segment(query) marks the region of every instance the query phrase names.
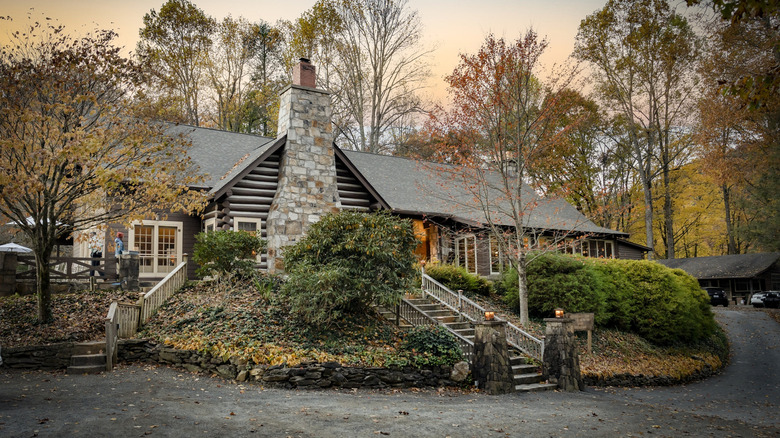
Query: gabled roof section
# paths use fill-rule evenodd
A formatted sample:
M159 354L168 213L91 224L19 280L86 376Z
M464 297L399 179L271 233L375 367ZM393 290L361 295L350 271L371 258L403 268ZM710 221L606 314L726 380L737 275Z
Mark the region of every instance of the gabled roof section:
M385 200L351 161L344 152L339 147L334 144L335 157L340 160L355 178L379 203L383 209L391 210L390 204Z
M343 153L367 181L390 206L393 211L399 213L447 217L472 226L478 226L486 224L484 214L473 194L467 191L462 179L458 181L450 175L457 175L459 167L396 157L344 150ZM523 199L533 205L524 216L525 226L529 228L569 231L618 236L627 236L627 234L597 226L570 204L564 200L556 198L541 198L529 186L524 185L522 189ZM510 216L496 212L494 222L501 225L513 225ZM499 196L497 189L490 196Z
M205 176L205 181L192 188L213 189L230 170L246 156L256 153L258 149L270 146L276 139L249 134L244 134L180 124L172 124L165 132L171 136L182 135L192 143L187 152L193 162Z
M233 165L213 187L210 192L215 199L218 198L249 173L260 163L286 144L286 135L274 141L267 143L260 147L248 153Z
M729 255L719 256L656 260L667 267L681 269L697 279L753 278L761 274L769 269L780 260L780 252L764 253Z

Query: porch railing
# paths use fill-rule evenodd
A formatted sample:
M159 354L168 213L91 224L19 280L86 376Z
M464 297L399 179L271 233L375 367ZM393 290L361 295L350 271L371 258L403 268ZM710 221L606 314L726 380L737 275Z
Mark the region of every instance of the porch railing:
M443 305L460 314L473 323L481 320L484 315L485 309L473 301L462 295L462 293L455 293L426 274L423 269L422 274L422 289L424 294L429 296ZM518 350L531 357L543 362L544 341L537 338L521 329L508 321L505 321L507 325L506 330L507 342ZM495 319L503 322L504 320L496 316Z

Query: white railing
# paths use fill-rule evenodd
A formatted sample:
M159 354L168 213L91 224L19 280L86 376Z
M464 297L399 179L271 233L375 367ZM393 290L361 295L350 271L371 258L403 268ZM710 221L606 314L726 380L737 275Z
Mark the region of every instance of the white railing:
M152 289L148 292L139 300L141 305L140 320L140 325L146 323L161 305L186 283L187 279L187 259L185 254L182 262L161 281Z
M115 301L111 303L105 322L106 332L106 371L111 371L114 365L117 361L117 355L118 329L119 329L117 308L119 304Z
M423 269L422 274L422 289L424 294L429 296L448 308L459 313L471 322L481 321L484 317L485 309L473 301L463 296L462 292L455 293L426 274ZM507 342L514 347L531 357L543 362L544 341L537 338L521 329L508 321L505 321L507 325L506 330ZM503 322L504 320L496 316L495 319Z

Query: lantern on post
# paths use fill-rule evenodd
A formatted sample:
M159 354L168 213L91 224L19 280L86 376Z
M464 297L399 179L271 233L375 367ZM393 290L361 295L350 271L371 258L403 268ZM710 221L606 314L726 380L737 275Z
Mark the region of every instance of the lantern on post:
M554 310L555 318L563 318L564 316L564 310L561 308L557 308Z

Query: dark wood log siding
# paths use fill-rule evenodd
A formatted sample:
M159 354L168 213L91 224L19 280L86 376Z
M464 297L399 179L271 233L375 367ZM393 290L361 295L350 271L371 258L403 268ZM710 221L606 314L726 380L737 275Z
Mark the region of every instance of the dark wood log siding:
M336 158L337 180L337 187L342 209L348 210L365 211L369 211L371 206L378 202L350 171L338 156Z
M227 230L233 229L235 218L261 219L260 233L263 238L267 238L266 223L269 211L278 187L279 171L282 147L277 152L270 156L235 184L218 203L213 203L207 209L204 219L216 218L216 229ZM267 269L266 254L261 254L260 269Z
M477 266L477 273L481 276L486 277L491 275L490 269L491 267L490 255L489 236L488 234L481 233L476 235Z
M640 260L644 258L644 253L640 249L633 246L627 245L619 241L616 241L617 251L616 258L622 259L635 260Z

